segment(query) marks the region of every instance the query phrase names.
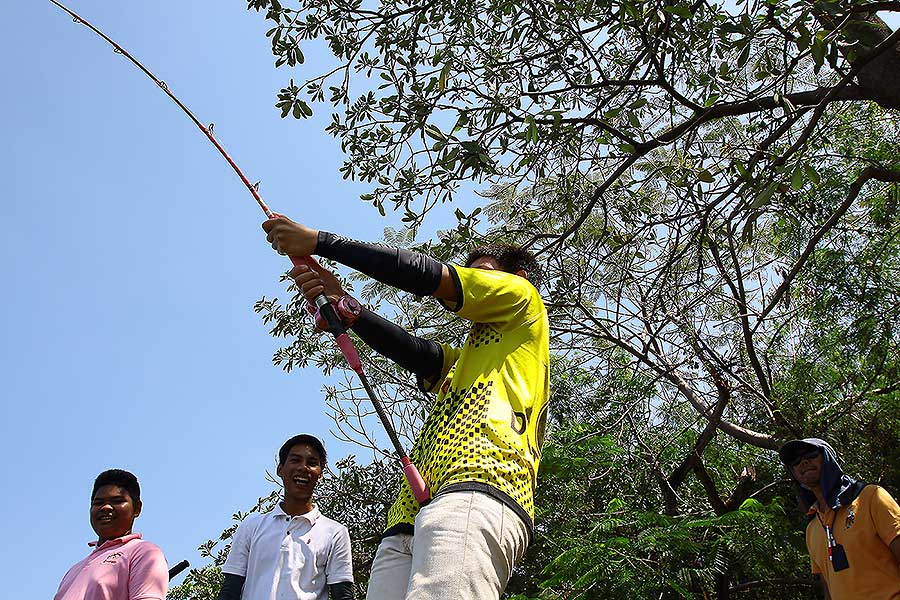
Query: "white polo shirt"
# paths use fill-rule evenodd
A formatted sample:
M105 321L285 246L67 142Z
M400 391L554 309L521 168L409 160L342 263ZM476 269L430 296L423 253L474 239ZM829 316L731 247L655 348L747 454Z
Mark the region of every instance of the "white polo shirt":
M351 550L349 532L345 526L322 515L316 506L307 514L290 517L277 504L275 509L265 514L251 514L240 524L234 535L230 551L222 569L224 573L246 577L241 596L242 600L328 600L327 585L353 581Z

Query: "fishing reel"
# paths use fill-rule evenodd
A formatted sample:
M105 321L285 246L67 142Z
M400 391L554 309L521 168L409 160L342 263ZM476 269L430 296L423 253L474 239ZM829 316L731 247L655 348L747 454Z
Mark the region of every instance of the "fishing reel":
M344 295L334 302L330 303L338 317L346 328L350 328L355 322L362 312L362 305L358 300L349 295ZM330 327L326 320L321 314L321 308L308 302L307 307L307 311L314 316L316 327L323 331L329 331Z

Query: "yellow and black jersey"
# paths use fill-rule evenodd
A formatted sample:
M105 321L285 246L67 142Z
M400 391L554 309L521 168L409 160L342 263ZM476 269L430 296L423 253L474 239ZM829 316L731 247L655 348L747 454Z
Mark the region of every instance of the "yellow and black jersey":
M460 300L456 307L447 307L473 323L463 348L441 345L444 363L440 372L428 380L420 380L419 385L425 392L436 392L437 396L410 456L435 495L457 490L478 490L489 494L504 502L520 515L532 532L534 513L533 499L546 422L549 393L549 328L547 311L536 289L524 278L507 272L450 266ZM398 498L389 511L386 535L401 531L410 531L419 508L405 479Z

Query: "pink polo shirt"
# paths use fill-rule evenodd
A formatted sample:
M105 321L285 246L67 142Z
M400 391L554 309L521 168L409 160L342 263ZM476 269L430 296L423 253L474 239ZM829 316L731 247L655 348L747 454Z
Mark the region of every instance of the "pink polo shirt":
M165 600L168 583L168 567L162 551L155 544L142 540L139 532L107 541L92 551L87 557L70 568L62 580L54 600Z

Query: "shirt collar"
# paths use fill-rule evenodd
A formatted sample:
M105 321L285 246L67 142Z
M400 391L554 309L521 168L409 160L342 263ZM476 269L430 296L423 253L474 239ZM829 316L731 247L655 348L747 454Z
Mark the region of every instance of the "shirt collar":
M88 542L88 546L95 548L95 551L104 549L114 545L122 545L134 539L141 539L141 533L132 533L120 537L105 541L104 543L98 546L96 541Z
M313 509L305 514L297 515L297 517L304 518L313 526L317 520L321 515L317 505L313 505ZM284 519L289 520L293 517L285 513L281 507L280 503L276 503L275 507L269 514L274 518L286 518Z

